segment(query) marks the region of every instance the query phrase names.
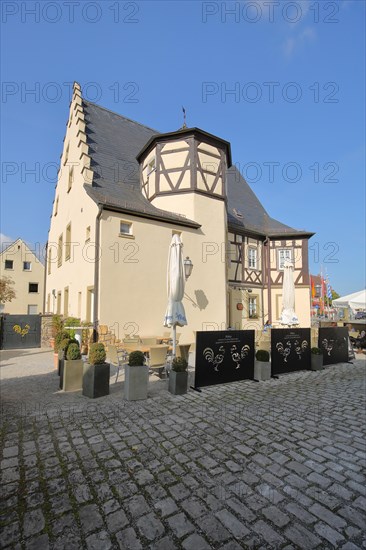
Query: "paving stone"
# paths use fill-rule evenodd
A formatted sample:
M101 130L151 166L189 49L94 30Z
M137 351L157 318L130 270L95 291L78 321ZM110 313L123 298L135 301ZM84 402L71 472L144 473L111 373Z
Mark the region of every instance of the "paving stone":
M16 542L18 539L20 530L19 523L10 523L12 524L5 525L2 527L1 532L1 542L4 547Z
M331 486L332 481L328 478L322 475L315 472L312 472L307 478L307 480L320 486L323 488L328 488L330 484Z
M227 510L223 509L215 513L216 518L218 518L221 522L235 537L240 539L249 534L249 530L232 514Z
M154 504L154 507L159 511L163 518L174 513L178 511L178 509L174 501L174 500L169 497L167 498L159 501Z
M307 511L307 510L295 503L292 502L286 505L286 510L295 516L301 521L307 524L311 524L313 523L318 519Z
M292 470L301 476L302 475L306 476L307 475L311 473L311 469L303 464L295 461L291 461L286 463L286 468L288 468Z
M94 504L84 506L79 509L79 514L83 532L87 534L100 529L103 527L103 521L98 509L98 507Z
M184 550L209 550L211 547L201 536L195 533L189 536L183 541L182 546Z
M36 534L43 530L45 524L45 520L42 511L39 509L33 511L25 513L24 518L23 525L24 535L26 538Z
M150 509L145 499L142 495L136 495L124 503L124 504L127 508L132 516L135 518L139 517L149 512L151 510Z
M152 541L159 537L163 534L165 530L163 524L159 520L155 514L151 513L138 519L136 525L139 530L146 539Z
M278 507L272 506L262 510L262 512L266 517L268 519L277 526L279 527L283 527L289 523L290 519L289 517L278 509Z
M210 515L200 518L199 525L200 523L200 529L206 534L208 538L213 540L215 543L224 541L230 538L230 534L216 518Z
M337 547L340 542L344 540L344 538L339 532L334 529L333 529L328 525L322 522L320 522L314 525L314 529L321 537L326 539L328 541L335 547Z
M284 536L292 542L299 548L306 550L310 550L313 548L315 548L321 544L321 539L305 528L298 524L287 527L284 532Z
M154 543L149 546L150 550L176 550L176 545L174 541L169 537L162 537L164 538L160 539Z
M173 498L177 500L181 500L188 497L189 496L191 492L190 491L186 486L181 483L178 483L180 484L169 486L169 491L173 497Z
M207 508L204 506L202 501L196 498L192 497L192 498L186 500L180 503L180 506L194 519L196 519L203 515L207 513Z
M344 519L333 513L329 510L325 508L317 503L309 508L309 511L317 517L323 520L331 526L337 529L341 529L345 527L346 523Z
M50 546L49 545L49 539L47 534L44 534L37 537L35 537L26 541L26 545L25 546L26 550L48 550Z
M113 512L108 515L107 514L106 521L109 533L114 533L123 529L129 522L127 517L123 510L119 509L119 510Z
M184 513L181 513L167 518L167 521L174 533L179 539L186 535L194 531L195 529Z
M276 532L271 526L262 520L260 520L251 526L254 531L262 536L266 543L273 547L277 545L282 544L284 541L283 537Z
M362 497L358 497L353 503L353 505L358 507L365 511L366 507L366 498Z
M116 538L120 549L123 550L140 550L143 548L141 544L136 535L135 530L131 527L121 531L116 534Z
M273 504L277 504L283 500L284 500L284 496L278 492L275 488L270 486L270 485L265 484L261 484L256 487L256 489L259 493Z
M361 547L357 546L351 542L347 542L347 543L341 546L341 550L360 550L360 548Z
M366 512L364 509L362 513L350 506L346 506L340 509L339 509L337 513L343 517L349 522L350 522L356 525L362 529L365 529L366 523Z
M110 539L109 534L105 531L99 531L101 532L90 534L86 539L86 545L88 550L108 550L112 548L112 543Z

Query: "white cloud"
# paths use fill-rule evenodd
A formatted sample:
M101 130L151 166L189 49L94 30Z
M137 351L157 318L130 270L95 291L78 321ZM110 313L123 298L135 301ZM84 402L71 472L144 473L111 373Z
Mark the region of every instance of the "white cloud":
M311 42L315 39L316 35L315 30L311 27L306 27L303 31L299 32L295 35L287 38L283 44L283 51L286 57L289 58L293 56L295 52L300 50L304 48L307 43Z

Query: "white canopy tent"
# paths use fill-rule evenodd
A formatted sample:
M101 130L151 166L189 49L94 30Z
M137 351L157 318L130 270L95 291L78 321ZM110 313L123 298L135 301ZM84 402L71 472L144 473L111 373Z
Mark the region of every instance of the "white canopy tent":
M366 310L366 289L365 289L336 299L332 301L333 306L337 308L349 308L354 311L357 310Z

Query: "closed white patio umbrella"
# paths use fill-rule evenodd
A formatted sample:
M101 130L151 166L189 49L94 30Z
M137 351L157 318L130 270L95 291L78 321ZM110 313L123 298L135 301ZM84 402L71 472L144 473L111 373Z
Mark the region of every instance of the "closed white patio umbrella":
M283 307L280 320L280 324L289 326L294 325L298 325L299 321L297 316L295 312L295 287L293 277L293 271L294 267L292 263L287 260L284 264L283 285Z
M182 301L184 295L185 283L185 277L183 255L182 249L183 245L179 237L176 233L172 238L169 251L167 275L168 304L164 320L164 327L173 327L173 358L176 354L176 326L182 326L187 325L187 321L184 308Z

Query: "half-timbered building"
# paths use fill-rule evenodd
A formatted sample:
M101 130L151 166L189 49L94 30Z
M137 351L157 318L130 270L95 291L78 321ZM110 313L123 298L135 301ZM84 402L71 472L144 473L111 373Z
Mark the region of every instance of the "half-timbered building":
M232 162L230 143L198 128L185 128L163 134L87 101L82 98L80 86L75 84L71 103L49 231L47 260L46 311L75 316L93 322L95 326L106 325L120 338L126 334L159 335L163 329L162 325L166 304L166 268L169 244L173 233L179 233L183 242L185 255L190 257L194 265L193 273L187 282L184 303L189 324L182 329L183 339L192 340L192 331L222 329L230 326L237 328L261 328L268 318L274 326L281 315L283 264L286 259L293 261L296 292L296 310L301 326L310 326L310 313L308 255L308 241L312 233L297 230L271 218Z

